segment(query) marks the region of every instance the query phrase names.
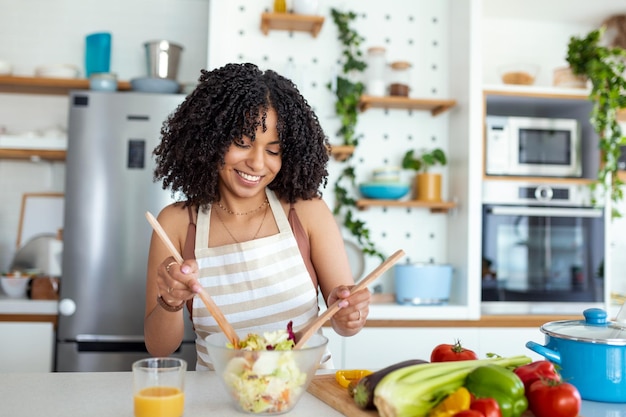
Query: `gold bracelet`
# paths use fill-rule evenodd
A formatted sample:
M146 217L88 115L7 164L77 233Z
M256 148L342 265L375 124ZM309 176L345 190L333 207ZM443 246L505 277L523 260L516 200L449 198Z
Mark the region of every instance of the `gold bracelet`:
M180 310L184 307L185 302L183 301L180 305L176 306L172 306L167 303L161 296L157 296L157 303L165 310L169 312L176 312Z

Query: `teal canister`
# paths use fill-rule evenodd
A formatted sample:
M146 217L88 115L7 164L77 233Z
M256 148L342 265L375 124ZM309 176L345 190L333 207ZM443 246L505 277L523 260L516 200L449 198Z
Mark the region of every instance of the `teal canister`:
M453 267L447 264L421 263L400 264L394 267L394 274L395 296L397 303L403 305L440 305L448 303L450 296L450 292L453 273Z

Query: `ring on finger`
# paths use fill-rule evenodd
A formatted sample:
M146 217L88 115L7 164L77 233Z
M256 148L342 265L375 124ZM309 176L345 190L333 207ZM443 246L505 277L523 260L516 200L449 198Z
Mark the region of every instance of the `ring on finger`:
M173 261L168 264L167 265L165 269L169 274L170 270L171 266L177 264L177 262L175 261Z
M171 294L173 289L172 287L168 287L168 292L167 290L168 294Z
M359 315L358 316L357 321L361 321L362 314L360 310L357 310Z

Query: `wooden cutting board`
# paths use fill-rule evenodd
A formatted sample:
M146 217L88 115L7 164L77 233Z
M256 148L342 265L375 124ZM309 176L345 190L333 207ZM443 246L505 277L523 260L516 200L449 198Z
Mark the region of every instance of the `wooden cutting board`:
M342 413L347 417L379 417L376 410L368 411L364 410L358 407L348 393L347 389L342 387L336 382L334 374L326 374L322 375L316 375L308 388L308 392L334 409ZM533 417L533 413L527 410L521 417Z
M376 410L368 411L359 408L349 394L347 389L341 386L336 382L334 373L330 374L316 375L309 386L308 391L310 393L334 409L349 417L379 417Z

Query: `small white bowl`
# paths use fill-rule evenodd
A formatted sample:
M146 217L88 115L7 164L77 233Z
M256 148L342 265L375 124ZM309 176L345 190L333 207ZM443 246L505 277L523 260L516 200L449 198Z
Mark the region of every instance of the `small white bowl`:
M78 77L79 71L77 67L73 65L65 64L61 64L57 65L50 65L40 66L36 68L35 73L36 77L49 78L68 78L73 79Z
M0 60L0 75L7 75L7 76L12 74L12 66L9 62L2 60Z
M31 278L29 277L24 277L2 276L0 279L0 284L4 293L11 298L26 298L28 286Z

